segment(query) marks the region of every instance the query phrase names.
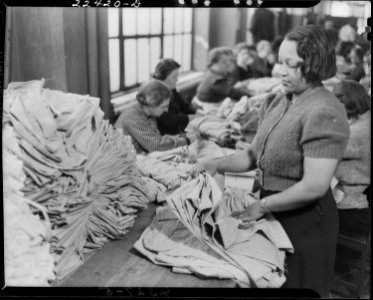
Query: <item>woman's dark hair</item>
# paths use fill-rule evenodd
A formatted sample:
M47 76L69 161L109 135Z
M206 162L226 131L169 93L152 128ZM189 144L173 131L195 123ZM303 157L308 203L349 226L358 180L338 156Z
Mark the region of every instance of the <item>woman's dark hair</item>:
M281 44L283 42L284 38L283 36L279 36L277 37L276 37L274 41L272 43L272 48L273 52L277 55Z
M237 57L238 53L242 51L242 50L246 50L250 52L252 49L251 50L250 46L243 42L239 42L241 43L236 44L233 50L234 56Z
M297 44L297 52L299 57L303 59L303 62L301 66L301 72L306 81L311 84L320 84L321 81L332 77L336 74L336 59L335 50L332 42L325 33L325 32L321 27L314 25L307 25L298 27L286 35L285 39L289 41L295 41Z
M217 47L210 50L208 58L208 67L210 67L216 63L218 63L220 59L223 55L234 57L233 51L228 47L227 47L221 46L223 47Z
M362 63L363 61L364 55L366 51L360 44L356 44L352 47L351 51L354 51L356 55L360 60Z
M352 47L353 49L354 43L352 42L347 42L341 41L337 43L336 48L336 55L344 57L345 60L349 62L349 55L351 51Z
M171 72L175 70L180 68L180 64L178 63L174 60L169 58L164 58L166 59L163 59L157 64L154 72L151 76L155 79L161 80L165 80Z
M143 106L156 107L163 103L167 99L171 97L171 92L167 85L161 81L155 79L151 79L141 85L138 92L136 96L137 101Z
M356 118L360 115L370 110L370 98L365 89L362 85L357 82L353 80L342 80L337 90L336 95L341 101L344 105L347 113L348 118Z

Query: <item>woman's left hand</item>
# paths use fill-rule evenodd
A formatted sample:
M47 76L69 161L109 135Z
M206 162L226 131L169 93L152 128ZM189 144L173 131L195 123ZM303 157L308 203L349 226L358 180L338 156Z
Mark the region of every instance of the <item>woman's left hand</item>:
M258 200L257 202L256 202L248 207L243 211L235 212L231 214L231 216L237 219L241 219L243 222L247 222L256 220L261 217L266 213L265 211L261 206Z

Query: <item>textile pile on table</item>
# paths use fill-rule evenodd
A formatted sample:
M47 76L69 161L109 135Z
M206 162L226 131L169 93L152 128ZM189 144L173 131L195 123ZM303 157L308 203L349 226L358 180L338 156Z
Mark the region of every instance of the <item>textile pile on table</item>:
M85 260L83 254L100 248L109 240L121 238L133 224L138 210L146 207L149 200L138 188L140 178L136 165L136 154L130 139L103 119L103 112L99 106L99 99L85 96L44 89L44 80L18 83L11 83L5 93L4 118L14 129L20 149L19 157L22 161L24 170L27 176L24 189L25 197L46 208L52 225L51 240L51 250L55 258L56 264L55 270L57 279L61 279L74 270Z
M293 252L293 247L287 235L278 221L270 215L253 222L249 226L241 227L241 221L230 216L234 212L243 210L257 200L248 193L227 188L222 194L212 177L206 174L202 174L197 178L184 184L167 198L168 208L159 209L153 222L144 232L134 246L139 251L155 263L173 267L174 272L191 273L203 276L221 278L230 278L236 280L240 286L261 287L280 287L285 281L285 262L286 252ZM167 209L173 211L173 215Z

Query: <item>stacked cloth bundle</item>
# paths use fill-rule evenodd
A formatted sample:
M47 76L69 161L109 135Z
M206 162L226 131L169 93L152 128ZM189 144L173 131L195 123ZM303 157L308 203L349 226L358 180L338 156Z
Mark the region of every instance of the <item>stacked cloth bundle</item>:
M4 236L5 282L6 286L49 286L51 282L55 279L54 268L54 259L50 251L50 245L48 241L50 230L50 224L44 208L36 203L25 198L21 190L24 185L24 181L26 177L23 170L23 162L17 158L20 151L12 127L6 124L3 128L3 180ZM38 214L32 212L36 210L44 214L42 219Z
M275 97L277 93L271 92L267 92L250 97L244 96L237 102L229 98L225 99L217 112L217 116L230 121L234 121L240 124L242 132L253 132L257 131L260 113L261 106Z
M232 149L220 147L215 143L211 141L205 140L197 140L188 146L184 146L173 149L166 151L157 151L149 153L148 156L152 157L165 162L183 163L192 164L201 159L208 158L216 158L225 156L230 154L234 151Z
M243 210L256 200L247 193L227 188L223 195L211 176L202 173L198 178L186 183L167 198L168 206L159 208L156 216L152 223L144 232L134 246L137 250L150 259L153 263L172 267L173 272L192 273L200 276L235 279L241 287L277 288L282 286L286 279L285 274L285 263L286 251L293 252L293 247L286 233L278 221L270 215L253 222L248 226L242 226L241 222L230 215L234 212Z
M266 78L249 79L247 82L247 87L249 91L250 91L252 95L257 95L273 91L281 90L282 85L281 84L281 79L280 79L276 77L264 77Z
M162 186L161 190L166 191L172 191L181 186L181 184L190 179L193 165L187 163L175 162L170 161L166 162L150 156L144 156L138 155L137 164L140 174L145 177L154 181Z
M19 157L22 161L24 170L27 176L23 191L28 199L36 202L46 208L51 222L52 229L50 243L56 263L55 271L57 279L61 279L79 266L84 260L83 254L102 247L108 240L122 237L134 223L137 210L146 207L150 199L138 189L140 177L136 165L136 154L130 139L103 119L103 113L99 106L99 99L85 96L43 89L44 80L21 83L11 83L5 93L5 120L13 126L20 149Z
M187 132L195 132L199 136L205 139L213 141L222 147L234 148L237 141L243 139L241 131L241 126L236 122L220 118L216 116L207 115L202 117L193 119L188 125L185 130Z

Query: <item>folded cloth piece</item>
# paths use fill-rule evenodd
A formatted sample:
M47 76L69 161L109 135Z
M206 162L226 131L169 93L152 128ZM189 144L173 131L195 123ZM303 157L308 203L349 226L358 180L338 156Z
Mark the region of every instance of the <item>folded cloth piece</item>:
M223 197L212 177L207 174L202 174L197 178L187 183L182 186L167 198L167 202L176 215L193 234L229 262L245 271L248 279L247 284L259 287L280 287L285 281L285 251L293 251L292 244L279 222L271 216L256 221L249 227L245 229L239 228L239 220L234 220L230 217L233 207L241 210L257 200L246 194L243 198L235 197L230 188L225 192L231 195ZM241 204L232 204L233 200Z
M188 125L185 130L187 132L196 132L198 135L206 137L206 139L216 142L219 146L225 147L229 146L236 141L243 138L241 132L241 126L236 122L219 118L212 116L205 116L193 119Z

